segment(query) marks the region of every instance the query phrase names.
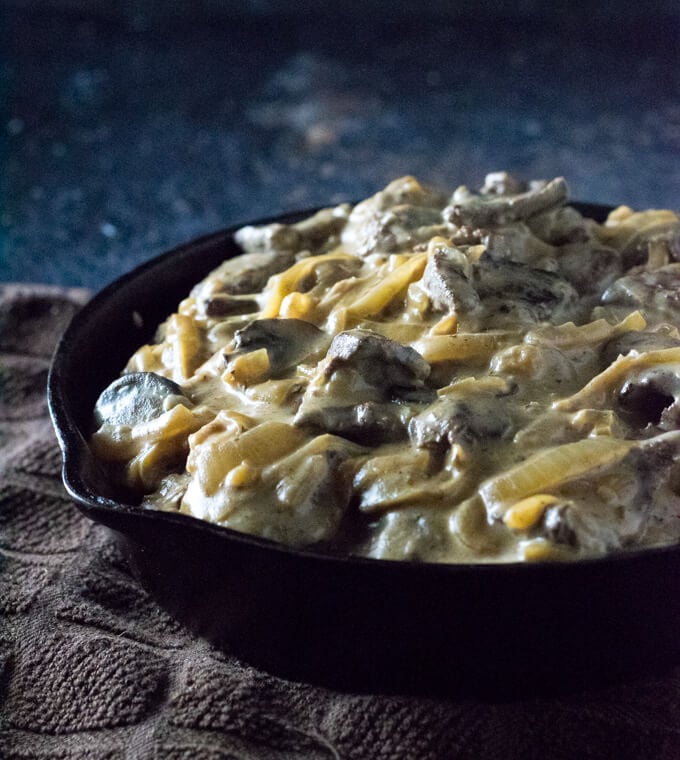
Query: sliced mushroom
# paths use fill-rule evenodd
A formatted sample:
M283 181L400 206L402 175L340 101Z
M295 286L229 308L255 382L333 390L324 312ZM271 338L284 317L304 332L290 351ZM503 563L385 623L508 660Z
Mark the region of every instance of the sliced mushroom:
M108 386L98 398L94 411L94 419L97 426L105 424L132 426L147 422L161 415L166 409L166 404L170 398L176 397L189 403L179 385L165 377L149 372L136 372L123 375Z
M269 360L271 376L276 376L297 365L309 357L323 352L329 343L328 335L312 324L303 320L274 318L255 320L235 333L234 338L235 352L226 355L226 359L263 348L266 349Z

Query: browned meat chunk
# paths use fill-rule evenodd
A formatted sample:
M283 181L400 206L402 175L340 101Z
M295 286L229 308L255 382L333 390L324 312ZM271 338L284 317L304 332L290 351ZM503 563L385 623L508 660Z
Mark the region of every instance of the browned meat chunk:
M201 283L193 289L192 294L198 301L209 298L218 293L233 295L258 294L266 284L270 276L281 272L291 266L294 261L293 253L270 252L249 253L227 260L212 274L210 279Z
M482 300L488 315L498 312L501 318L513 313L525 320L536 322L550 321L555 325L574 319L582 310L579 295L572 285L555 273L533 268L526 265L505 260L495 261L484 255L480 260L474 271L474 283L476 291Z
M469 445L492 438L503 438L511 436L514 431L513 421L502 399L490 393L480 393L464 397L444 396L412 419L409 424L409 433L412 443L417 447L459 444Z
M239 296L235 296L224 293L218 293L213 296L209 297L203 301L199 302L199 307L207 318L221 318L256 313L259 309L258 302L249 297Z
M619 254L612 249L601 247L591 249L587 258L583 256L581 245L574 246L565 246L559 251L558 261L560 274L566 279L583 295L598 295L621 275L622 266Z
M319 407L297 417L295 422L298 426L318 432L323 431L341 436L357 443L374 446L383 443L397 441L406 437L407 430L404 418L408 413L408 408L394 403L379 403L370 401L351 406L331 406Z
M422 242L426 242L437 234L449 234L452 229L443 222L441 211L446 202L445 196L423 187L413 177L404 177L391 183L382 191L355 206L342 233L342 246L349 252L359 256L365 256L377 252L384 253L411 247Z
M632 331L616 337L606 344L602 352L603 368L609 366L618 356L627 354L633 350L641 352L671 348L680 346L680 339L661 332L644 332Z
M325 377L330 377L334 372L346 370L358 372L363 382L383 392L386 397L397 395L402 391L423 388L430 371L430 366L417 351L369 330L355 329L339 333L333 340L327 354L329 361L325 369Z
M405 437L407 420L413 415L411 405L431 402L437 394L425 384L431 367L415 350L369 330L355 329L338 334L331 343L326 360L304 393L295 418L295 425L338 434L351 440L372 445Z
M247 226L239 230L234 237L246 253L291 254L304 251L310 254L317 254L333 249L339 242L339 236L347 221L350 208L346 203L333 208L322 209L310 217L294 224L283 224L277 223L260 226Z
M644 270L628 274L614 282L604 293L601 300L606 304L617 304L638 307L645 313L649 311L673 321L677 320L680 315L680 263L673 263L652 271Z
M632 426L654 433L661 431L675 430L680 428L680 377L673 366L661 366L649 368L626 380L618 393L618 405L622 414Z
M469 260L463 252L455 248L449 248L441 247L430 256L422 278L421 284L427 293L434 308L441 310L452 310L458 313L473 311L479 306L480 300L478 295L470 281L472 270Z
M526 219L534 215L565 203L568 194L566 184L563 178L557 178L547 183L533 187L529 191L513 195L481 195L469 194L460 198L455 194L450 205L443 212L443 219L458 226L467 225L475 227L491 227Z

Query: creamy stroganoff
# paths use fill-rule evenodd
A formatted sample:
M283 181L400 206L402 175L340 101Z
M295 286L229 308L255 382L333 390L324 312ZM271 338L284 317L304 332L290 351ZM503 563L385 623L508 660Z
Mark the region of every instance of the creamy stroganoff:
M680 269L680 221L673 211L616 208L601 225L568 206L564 180L523 184L505 172L490 174L478 193L461 186L450 195L426 188L412 177L400 178L364 202L325 209L298 223L242 228L235 236L244 254L227 260L194 288L158 330L157 342L141 347L96 404L92 449L121 487L138 494L143 507L178 512L282 543L380 558L448 562L501 562L590 558L633 547L675 543L680 536Z

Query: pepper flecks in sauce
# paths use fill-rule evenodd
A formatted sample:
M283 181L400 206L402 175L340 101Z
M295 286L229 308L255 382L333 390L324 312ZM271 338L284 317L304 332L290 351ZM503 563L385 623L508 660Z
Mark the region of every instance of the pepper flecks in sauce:
M180 512L276 541L374 557L442 562L500 562L584 558L634 547L674 543L680 538L680 267L680 219L671 211L614 210L603 225L583 217L568 204L564 180L525 185L503 172L491 174L478 194L461 187L448 197L404 176L361 204L326 209L297 224L243 228L236 236L244 254L226 261L193 289L159 330L157 343L141 347L130 359L124 376L101 395L91 448L123 486L138 490L144 507Z

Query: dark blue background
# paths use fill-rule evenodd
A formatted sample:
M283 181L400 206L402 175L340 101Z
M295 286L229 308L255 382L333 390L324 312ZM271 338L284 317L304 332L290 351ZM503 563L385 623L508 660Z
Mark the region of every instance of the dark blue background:
M283 1L174 3L146 2L0 2L0 281L34 281L98 287L160 251L202 233L276 212L363 197L405 172L447 188L462 183L478 186L487 171L504 168L528 178L565 175L575 198L604 203L680 207L680 14L677 3L539 3L443 2L395 4L372 0L327 9L323 3Z

